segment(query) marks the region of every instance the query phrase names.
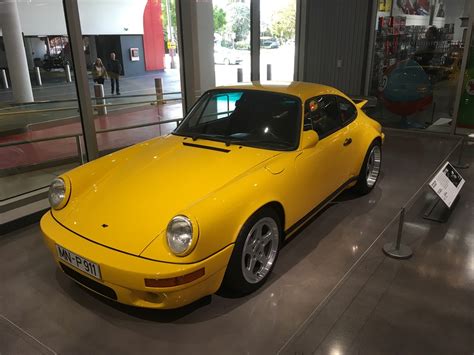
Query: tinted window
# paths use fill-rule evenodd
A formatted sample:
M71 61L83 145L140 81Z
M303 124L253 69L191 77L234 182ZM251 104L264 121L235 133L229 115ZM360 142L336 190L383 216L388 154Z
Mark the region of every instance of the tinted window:
M277 150L295 150L299 142L300 124L300 102L298 98L282 94L252 90L214 90L203 95L182 123L173 134L191 137L195 139L208 139L220 141L230 144L237 144Z
M356 118L357 114L357 110L354 105L344 98L339 96L337 98L340 113L343 124L347 124L349 123Z
M307 100L305 107L305 118L304 124L306 130L311 127L317 132L321 139L329 135L339 129L342 125L338 107L334 96L320 96Z

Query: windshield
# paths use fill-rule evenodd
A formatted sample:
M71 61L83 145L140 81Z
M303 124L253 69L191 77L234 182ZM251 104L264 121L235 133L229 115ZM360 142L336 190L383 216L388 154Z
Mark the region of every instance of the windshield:
M194 139L207 139L225 142L227 145L236 144L275 150L293 150L297 148L299 141L300 121L300 100L292 96L264 91L248 90L212 90L203 95L173 134L190 137Z

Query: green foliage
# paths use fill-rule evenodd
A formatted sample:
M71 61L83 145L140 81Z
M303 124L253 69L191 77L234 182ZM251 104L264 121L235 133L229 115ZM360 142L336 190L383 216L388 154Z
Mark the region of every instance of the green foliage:
M249 6L242 3L231 3L227 8L227 13L229 20L227 24L227 31L235 34L235 40L240 41L244 40L248 35L250 31L250 11Z
M166 42L167 41L169 40L168 31L168 21L167 10L166 6L167 2L166 0L161 0L162 15L163 23L163 28ZM170 7L169 11L170 15L172 30L175 35L177 32L176 15L176 11L175 0L169 0Z
M250 50L250 43L247 41L237 41L239 42L235 42L235 49L242 50Z
M286 7L276 12L273 16L271 26L271 31L274 36L282 40L282 41L286 41L290 39L294 39L295 35L296 11L296 5L294 1Z
M214 32L218 33L222 33L225 31L226 23L227 25L226 15L225 11L221 8L214 6L213 10L214 26Z

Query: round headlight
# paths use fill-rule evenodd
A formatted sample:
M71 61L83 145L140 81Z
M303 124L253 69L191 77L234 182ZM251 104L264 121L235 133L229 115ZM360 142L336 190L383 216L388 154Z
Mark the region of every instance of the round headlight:
M169 223L167 227L167 242L170 249L175 255L180 256L184 256L190 249L193 243L193 227L192 223L188 217L184 216L175 216Z
M66 186L64 180L61 178L57 178L55 179L54 179L49 188L49 194L48 196L49 202L52 208L57 209L64 207L66 200Z

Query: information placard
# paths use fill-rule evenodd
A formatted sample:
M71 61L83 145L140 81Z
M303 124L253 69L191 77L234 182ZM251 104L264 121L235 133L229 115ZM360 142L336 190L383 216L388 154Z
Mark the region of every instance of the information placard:
M450 208L458 195L465 182L463 178L449 162L447 162L436 175L429 184L430 186L444 203L445 203L448 208Z

